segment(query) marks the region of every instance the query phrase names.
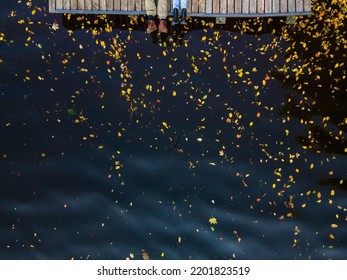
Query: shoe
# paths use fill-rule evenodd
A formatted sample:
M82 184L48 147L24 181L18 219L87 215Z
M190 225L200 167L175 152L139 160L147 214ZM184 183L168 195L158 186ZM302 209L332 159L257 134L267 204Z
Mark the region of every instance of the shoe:
M182 25L186 25L188 24L187 19L187 9L182 9L181 22Z
M164 33L168 33L167 25L166 20L162 19L161 21L160 19L159 28L160 32Z
M154 20L148 20L147 23L147 30L146 30L149 34L157 30L157 27Z
M173 20L171 24L174 26L175 25L179 24L178 11L177 7L176 9L175 7L173 10Z

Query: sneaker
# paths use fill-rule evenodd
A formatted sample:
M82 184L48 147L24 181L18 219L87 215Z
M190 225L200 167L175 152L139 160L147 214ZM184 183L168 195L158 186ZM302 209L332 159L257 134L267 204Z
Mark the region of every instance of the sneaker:
M159 27L160 32L164 33L168 33L167 25L166 20L162 20L164 19L160 20Z
M147 23L147 30L146 30L149 34L157 30L157 27L154 20L148 20Z

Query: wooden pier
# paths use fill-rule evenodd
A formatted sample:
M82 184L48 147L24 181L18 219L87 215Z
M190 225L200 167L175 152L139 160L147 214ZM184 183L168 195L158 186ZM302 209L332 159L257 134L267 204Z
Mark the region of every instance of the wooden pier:
M285 16L305 15L311 13L311 0L189 0L188 15L198 17L262 17ZM131 15L138 14L145 14L145 0L49 0L49 10L51 13L92 14L127 14ZM172 6L172 0L169 0L170 3L169 14L171 14Z

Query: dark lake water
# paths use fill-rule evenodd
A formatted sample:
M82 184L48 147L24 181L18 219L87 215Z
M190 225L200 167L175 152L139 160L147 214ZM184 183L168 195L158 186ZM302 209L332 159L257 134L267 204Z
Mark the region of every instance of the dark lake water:
M109 32L88 27L70 32L63 25L62 15L49 15L46 1L33 1L30 7L25 1L5 1L2 5L0 19L0 131L0 259L124 259L130 256L140 260L146 254L153 259L347 259L347 199L345 189L329 183L319 184L324 178L346 178L346 155L325 152L319 153L304 148L297 138L306 133L307 127L297 118L282 113L287 97L293 90L268 74L285 60L284 50L289 46L267 29L256 35L215 28L193 28L184 36L181 46L171 40L171 46L160 42L153 44L150 36L143 31L119 27ZM273 44L274 48L265 51L264 46Z

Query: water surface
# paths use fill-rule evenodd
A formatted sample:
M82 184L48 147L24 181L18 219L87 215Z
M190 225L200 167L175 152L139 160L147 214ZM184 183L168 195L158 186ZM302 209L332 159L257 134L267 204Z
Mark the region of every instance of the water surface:
M0 259L123 259L132 256L140 260L145 251L151 259L346 259L346 194L343 189L318 183L320 179L328 177L331 170L337 178L345 177L345 154L317 153L303 148L296 138L307 131L299 119L283 114L283 106L292 89L283 87L280 81L270 76L270 71L285 62L284 50L289 46L269 31L249 34L215 28L194 28L184 35L182 45L158 43L152 45L152 38L141 30L115 29L110 31L88 28L71 31L63 27L62 16L48 14L45 1L28 6L16 1L5 1L0 18L0 31L5 37L0 43L1 152L0 195ZM264 46L279 42L274 50L264 51Z

